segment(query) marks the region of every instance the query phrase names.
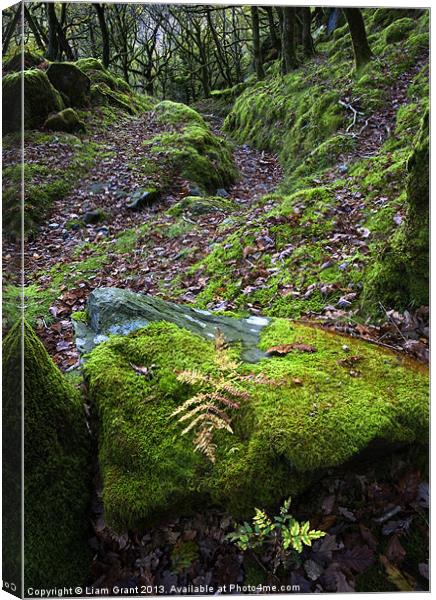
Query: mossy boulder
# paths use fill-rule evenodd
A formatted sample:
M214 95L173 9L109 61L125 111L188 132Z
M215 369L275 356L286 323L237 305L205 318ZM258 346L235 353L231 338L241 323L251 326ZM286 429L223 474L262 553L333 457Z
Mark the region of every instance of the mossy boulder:
M3 340L3 382L6 400L5 413L9 416L12 412L9 403L18 400L17 395L21 389L22 343L22 332L24 336L24 468L25 588L39 588L83 584L87 579L91 556L87 547L90 474L90 441L86 426L84 409L79 393L65 379L49 357L43 345L29 326L18 321Z
M49 116L44 125L44 129L59 131L65 131L71 133L75 131L80 131L85 132L86 128L85 124L80 119L76 111L71 108L67 108L57 113Z
M387 44L395 43L400 41L406 38L409 33L415 26L415 20L409 17L405 17L395 21L390 25L386 29L384 33L385 40Z
M219 188L224 187L234 182L238 173L233 157L231 144L226 140L215 135L204 121L200 115L185 105L171 102L164 102L154 108L158 113L158 120L163 123L175 125L178 130L161 133L143 143L150 147L150 153L159 155L166 165L184 179L199 186L210 193Z
M45 72L37 69L30 69L20 73L11 73L2 78L3 100L3 131L6 133L21 130L21 101L22 77L24 77L24 129L36 128L42 125L50 113L61 111L65 107L59 93L51 84Z
M230 375L238 377L238 386L247 393L249 399L241 400L241 409L231 411L233 434L222 430L215 433L216 459L215 464L194 450L191 434L182 435L182 425L170 414L187 399L204 390L201 384L182 383L176 375L183 370L218 377L220 360L214 343L172 323L157 322L126 336L115 336L95 348L86 359L85 368L91 398L100 422L100 465L102 473L105 517L110 525L119 531L129 528L139 530L167 515L184 514L204 504L224 507L236 516L248 516L256 506L273 507L286 496L298 493L322 474L326 468L334 467L364 453L370 456L376 446L386 452L400 444L425 444L428 436L428 377L425 369L378 347L284 319L273 319L260 333L259 347L264 353L271 347L286 344L298 344L286 354L269 356L253 364L241 362ZM225 352L232 358L239 356L240 347L233 343ZM298 343L313 348L307 353Z
M184 104L166 100L157 104L154 108L157 118L158 123L170 125L183 125L189 123L199 124L201 126L205 127L205 122L202 116L198 112Z
M234 202L228 198L209 196L205 197L193 196L187 196L170 208L167 212L173 216L178 216L184 213L188 213L193 216L199 216L216 212L227 213L234 211L236 207Z
M78 107L84 106L87 102L90 88L90 79L86 74L73 63L62 62L51 63L47 71L47 76L54 87L69 99L71 106Z
M108 106L113 106L122 110L123 111L133 115L137 114L137 109L129 96L112 89L105 83L99 83L91 85L91 99L93 104Z
M32 52L26 49L23 53L19 53L13 56L8 60L4 63L3 68L4 72L10 73L11 72L21 72L23 66L24 70L37 67L45 62L45 58L41 55Z

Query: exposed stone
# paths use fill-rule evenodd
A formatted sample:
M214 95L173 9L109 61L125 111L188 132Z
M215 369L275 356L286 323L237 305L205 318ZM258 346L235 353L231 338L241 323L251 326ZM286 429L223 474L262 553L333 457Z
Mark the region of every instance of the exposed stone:
M58 62L51 64L47 71L47 76L54 87L68 97L72 106L82 107L86 102L90 87L90 78L72 63L62 63Z
M244 360L257 361L266 354L257 348L260 331L269 323L269 319L255 316L239 319L226 316L220 316L211 312L169 302L150 296L139 294L126 290L115 288L96 288L90 295L88 301L88 309L89 325L80 324L80 330L74 322L76 329L76 342L78 349L82 352L88 352L97 344L107 339L109 335L118 334L124 335L142 328L152 322L165 321L175 324L201 336L206 339L213 339L218 327L222 332L229 343L241 343L244 348Z
M168 210L168 214L175 216L177 216L185 212L193 216L199 216L210 213L221 212L227 213L232 211L236 208L232 201L222 197L209 197L187 196L178 202Z
M152 188L142 189L142 188L135 191L130 197L130 201L126 205L127 208L136 211L142 209L142 208L151 206L155 202L159 200L161 196L161 192L156 188Z
M95 224L105 219L106 216L104 211L101 209L92 209L94 210L89 210L83 214L83 222L87 224Z

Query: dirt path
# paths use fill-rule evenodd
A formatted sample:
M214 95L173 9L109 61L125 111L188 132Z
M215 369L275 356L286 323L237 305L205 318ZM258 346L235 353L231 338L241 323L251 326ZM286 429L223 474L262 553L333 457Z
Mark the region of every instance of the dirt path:
M105 134L97 133L91 140L99 143L99 150L93 167L88 175L77 182L77 186L67 197L55 202L51 215L34 240L28 242L25 249L26 284L35 284L44 291L54 285L50 269L63 265L80 265L98 251L107 253L108 260L88 277L76 282L73 288L67 284L49 309L55 321L48 325L44 319L38 319L37 331L60 368L67 369L77 366L78 355L73 342L72 327L69 317L73 311L82 310L92 289L103 286L127 287L138 292L155 294L166 298L166 288L174 278L204 256L219 237L219 225L230 215L220 212L195 217L195 222L182 218L175 222L175 218L165 213L167 209L189 193L188 182L175 177L170 193L153 206L134 212L125 207L130 195L135 189L146 187L149 182L141 167L141 162L147 158L147 150L142 141L160 132L156 124L147 114L139 118L125 120L109 127ZM248 215L255 201L275 189L282 178L282 171L276 156L245 146L235 146L234 157L240 172L239 180L227 189L228 196L237 206L234 216ZM82 217L85 211L102 210L107 214L104 221L75 229L67 225ZM120 235L131 230L136 238L127 252L112 251ZM58 168L66 156L48 147L48 160L52 159ZM26 148L26 161L34 159L38 149L30 144ZM212 125L217 131L217 120ZM145 233L142 226L149 224Z

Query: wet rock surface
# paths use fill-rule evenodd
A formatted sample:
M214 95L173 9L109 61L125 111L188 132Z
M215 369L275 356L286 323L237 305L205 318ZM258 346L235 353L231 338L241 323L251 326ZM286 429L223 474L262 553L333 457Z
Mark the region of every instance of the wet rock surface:
M210 340L214 338L217 330L221 331L228 343L241 343L244 349L241 357L248 362L255 362L267 355L257 347L260 332L270 321L266 318L255 316L240 319L215 314L209 311L192 308L165 301L155 297L139 294L126 290L115 288L97 288L90 294L87 307L89 324L74 321L77 348L82 352L90 352L95 345L107 340L110 335L120 334L125 335L147 326L150 322L166 321L177 325Z

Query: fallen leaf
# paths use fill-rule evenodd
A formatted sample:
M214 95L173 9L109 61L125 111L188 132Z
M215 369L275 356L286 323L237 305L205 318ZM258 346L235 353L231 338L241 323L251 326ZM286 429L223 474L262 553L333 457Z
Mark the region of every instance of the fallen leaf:
M313 353L317 352L317 348L313 346L302 343L293 343L291 344L285 344L277 346L272 347L267 350L267 354L274 355L285 355L295 350L301 352Z
M406 573L401 571L390 562L384 555L380 555L380 561L383 565L386 571L387 576L390 581L401 591L415 591L416 586L416 582L410 575Z
M406 554L406 552L402 546L397 535L393 535L389 541L385 551L385 555L388 560L393 564L397 566L402 562Z
M374 552L366 544L361 546L356 546L351 549L347 549L339 558L341 564L357 573L360 573L367 569L374 561Z

